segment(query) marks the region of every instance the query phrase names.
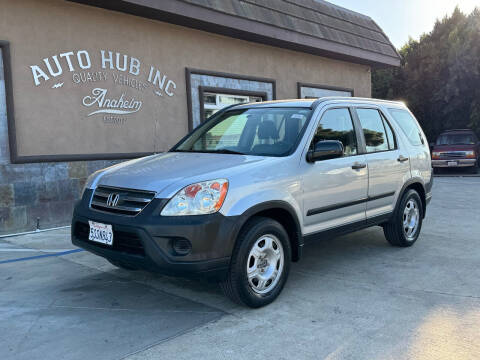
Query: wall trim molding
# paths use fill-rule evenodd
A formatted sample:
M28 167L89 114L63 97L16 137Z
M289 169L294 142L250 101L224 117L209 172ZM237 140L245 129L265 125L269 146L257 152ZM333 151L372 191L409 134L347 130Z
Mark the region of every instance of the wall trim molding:
M20 164L34 163L47 162L62 162L85 161L108 160L128 160L151 155L156 153L152 152L140 152L138 153L105 153L83 154L70 154L48 155L17 156L16 161L11 163Z
M13 92L12 79L11 67L10 44L9 42L4 40L0 40L0 48L2 51L3 66L4 78L5 89L6 103L6 110L9 144L10 159L11 163L16 163L18 158L17 150L16 135L14 112Z

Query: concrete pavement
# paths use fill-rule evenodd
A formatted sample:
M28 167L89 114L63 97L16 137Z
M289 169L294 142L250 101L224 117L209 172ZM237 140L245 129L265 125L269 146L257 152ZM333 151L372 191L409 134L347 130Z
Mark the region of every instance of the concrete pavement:
M283 294L270 306L255 310L239 307L224 298L217 286L206 282L172 278L141 272L133 272L117 269L104 260L86 252L63 253L74 249L69 242L68 229L9 238L0 240L0 359L86 359L156 359L160 358L193 359L474 359L480 358L480 178L435 178L433 199L419 240L411 249L390 248L378 227L308 246L301 262L294 265ZM31 258L27 260L5 262L20 258Z

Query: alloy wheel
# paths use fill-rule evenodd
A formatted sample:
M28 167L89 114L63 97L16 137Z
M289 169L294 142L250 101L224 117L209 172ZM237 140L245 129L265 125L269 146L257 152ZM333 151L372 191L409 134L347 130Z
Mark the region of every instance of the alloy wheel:
M419 225L420 215L419 207L415 199L410 198L407 202L404 210L403 217L403 230L406 237L408 241L414 240Z
M284 264L284 252L283 247L279 239L274 235L270 234L266 234L257 239L250 251L247 260L247 264L246 268L248 281L251 289L258 294L264 294L270 292L277 284L281 277Z

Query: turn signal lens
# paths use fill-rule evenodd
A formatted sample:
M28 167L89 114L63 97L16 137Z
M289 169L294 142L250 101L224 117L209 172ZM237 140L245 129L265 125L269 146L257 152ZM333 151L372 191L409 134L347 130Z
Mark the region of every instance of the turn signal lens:
M466 158L471 158L475 159L476 157L475 151L466 151Z
M228 180L221 185L217 182L212 185L212 189L215 188L219 188L220 194L219 198L215 206L216 211L219 211L225 199L228 189Z
M160 214L166 216L200 215L214 213L220 210L222 206L228 191L228 181L225 179L219 179L215 180L207 181L189 185L181 190L170 200Z

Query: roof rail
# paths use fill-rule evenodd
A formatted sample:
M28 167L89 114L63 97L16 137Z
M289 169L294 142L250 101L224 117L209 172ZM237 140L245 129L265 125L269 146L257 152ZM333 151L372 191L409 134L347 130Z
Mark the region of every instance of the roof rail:
M312 103L312 109L316 108L320 103L328 101L344 100L349 101L357 101L379 103L383 103L399 105L404 105L404 103L400 101L396 101L380 99L371 98L353 97L320 97Z

